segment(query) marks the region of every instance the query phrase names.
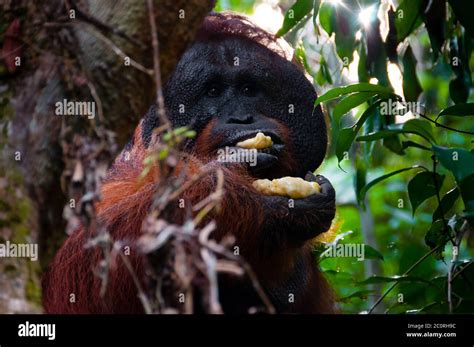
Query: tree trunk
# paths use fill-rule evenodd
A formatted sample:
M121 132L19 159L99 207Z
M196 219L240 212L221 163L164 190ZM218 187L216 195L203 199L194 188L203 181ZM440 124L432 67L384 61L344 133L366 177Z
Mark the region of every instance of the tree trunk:
M38 243L40 264L19 258L0 258L0 313L40 311L38 278L65 236L67 216L70 229L79 219L98 197L100 180L113 159L130 137L140 118L154 101L156 93L155 88L149 12L146 0L53 0L41 2L22 0L0 0L0 128L3 132L0 141L2 152L0 160L0 242ZM160 67L162 80L166 81L184 50L192 40L204 17L213 8L213 1L199 0L153 0L160 48ZM92 114L70 115L61 107L65 102L90 102Z

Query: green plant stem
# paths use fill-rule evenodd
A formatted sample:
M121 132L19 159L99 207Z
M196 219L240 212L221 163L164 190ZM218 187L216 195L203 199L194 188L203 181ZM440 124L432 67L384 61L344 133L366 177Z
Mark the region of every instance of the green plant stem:
M457 129L453 128L450 127L437 122L422 114L418 114L420 117L425 119L433 123L438 127L439 127L456 132L469 135L474 135L474 132L471 132Z
M440 248L441 248L441 244L437 246L428 252L415 262L401 277L401 278L407 276L412 271L421 263ZM373 311L383 300L397 285L400 281L398 279L382 296L378 299L368 312L370 315Z

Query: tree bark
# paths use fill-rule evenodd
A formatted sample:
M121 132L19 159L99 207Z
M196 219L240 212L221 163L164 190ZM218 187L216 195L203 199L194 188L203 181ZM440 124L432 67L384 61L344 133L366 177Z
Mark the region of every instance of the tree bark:
M26 312L39 310L38 278L65 236L66 219L62 216L80 215L76 209L88 208L86 203L98 198L100 180L113 159L130 137L139 120L154 100L156 94L152 71L153 65L149 14L146 0L53 0L41 2L22 0L0 0L0 130L4 130L0 143L2 154L0 160L0 241L39 243L40 264L30 265L26 259L0 259L0 312ZM204 17L213 8L213 1L201 0L154 0L155 17L160 45L160 63L162 80L166 81L184 50L192 40ZM95 108L95 117L58 114L58 104L64 101L92 102ZM5 276L4 269L12 267L11 277ZM19 290L13 290L15 280L20 283ZM13 299L21 301L21 305L10 305Z

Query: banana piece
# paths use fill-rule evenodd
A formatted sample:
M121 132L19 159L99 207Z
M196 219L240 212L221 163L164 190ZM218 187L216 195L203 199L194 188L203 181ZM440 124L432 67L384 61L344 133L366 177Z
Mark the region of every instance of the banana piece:
M261 193L265 195L274 195L285 196L296 199L300 198L304 198L309 196L320 192L320 187L318 183L305 181L304 179L297 177L285 177L281 178L272 180L264 179L255 180L252 184L255 189Z
M264 135L262 132L258 132L256 136L253 138L248 139L237 143L236 146L243 148L250 149L264 149L272 146L273 144L271 137L269 136Z

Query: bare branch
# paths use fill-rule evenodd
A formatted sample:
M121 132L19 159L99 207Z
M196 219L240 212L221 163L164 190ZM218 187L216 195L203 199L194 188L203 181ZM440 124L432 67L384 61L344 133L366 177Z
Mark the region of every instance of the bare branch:
M149 13L149 18L152 38L153 56L154 73L156 92L157 113L162 125L164 125L168 128L171 128L171 123L166 115L163 95L162 90L162 84L160 68L159 55L159 44L156 24L155 17L155 11L154 7L153 0L147 0L147 4Z

